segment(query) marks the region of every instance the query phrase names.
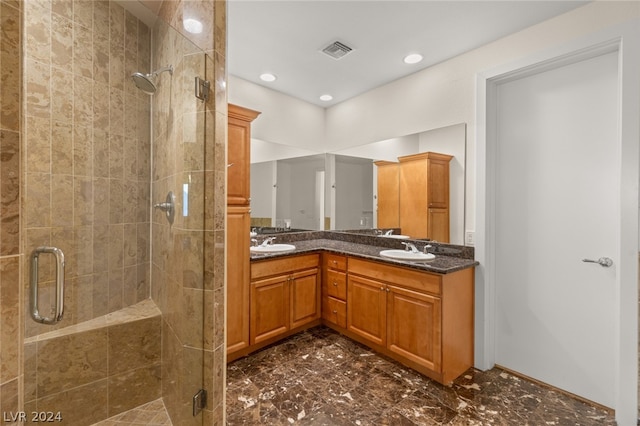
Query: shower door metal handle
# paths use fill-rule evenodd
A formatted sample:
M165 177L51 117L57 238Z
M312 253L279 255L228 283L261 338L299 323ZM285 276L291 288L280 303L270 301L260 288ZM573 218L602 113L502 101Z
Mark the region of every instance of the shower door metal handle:
M65 271L65 265L64 254L59 248L53 247L42 246L37 248L32 252L31 257L30 297L30 306L31 316L34 321L45 324L55 324L62 319L64 311L64 293ZM56 277L55 300L55 309L53 317L40 316L38 305L39 288L38 271L39 255L44 253L54 255L56 259Z

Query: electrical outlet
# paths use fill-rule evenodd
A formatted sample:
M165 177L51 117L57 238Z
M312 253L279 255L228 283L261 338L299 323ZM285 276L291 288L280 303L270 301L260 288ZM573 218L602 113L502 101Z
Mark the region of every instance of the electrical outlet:
M474 231L466 231L465 234L465 245L473 246L474 244Z

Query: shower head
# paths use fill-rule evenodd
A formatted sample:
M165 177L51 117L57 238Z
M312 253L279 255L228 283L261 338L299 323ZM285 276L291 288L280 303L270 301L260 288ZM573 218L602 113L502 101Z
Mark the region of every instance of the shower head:
M138 88L148 95L152 95L156 92L157 88L155 81L155 77L163 72L168 71L172 76L173 72L173 65L169 65L165 67L155 71L149 74L145 74L138 72L133 73L131 76L137 88Z

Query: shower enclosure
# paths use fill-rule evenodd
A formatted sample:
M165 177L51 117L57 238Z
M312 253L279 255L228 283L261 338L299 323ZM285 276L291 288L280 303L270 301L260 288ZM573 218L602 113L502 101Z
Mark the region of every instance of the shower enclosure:
M97 0L2 2L2 10L15 7L22 15L22 81L20 190L23 198L20 211L22 332L17 333L22 342L22 389L17 408L28 413L52 412L67 425L89 425L160 398L175 425L209 424L221 418L224 383L224 178L225 126L214 125L225 121L224 97L201 90L194 94L194 81L223 81L225 67L218 64L224 52L213 51L213 27L224 37L224 17L214 1L197 3L212 45L202 45L203 36L187 37L174 18L188 15L190 2L164 1L158 19L139 18L132 2ZM168 221L170 206L174 220Z

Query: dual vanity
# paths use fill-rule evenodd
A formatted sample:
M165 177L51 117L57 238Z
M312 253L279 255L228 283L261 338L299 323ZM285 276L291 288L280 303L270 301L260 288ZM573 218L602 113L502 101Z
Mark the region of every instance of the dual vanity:
M323 324L342 334L400 362L443 384L448 384L473 365L474 271L473 248L413 240L403 240L356 233L324 231L283 233L276 235L261 235L259 244L254 243L250 251L250 270L244 293L249 296L243 308L247 312L228 312L228 361L232 361L308 328ZM239 342L234 336L249 336ZM264 239L276 236L263 245ZM239 299L229 294L230 301ZM249 330L239 330L240 324Z
M255 236L253 247L248 232L251 224L249 162L251 123L261 113L229 103L228 112L226 259L227 361L232 361L308 328L323 324L444 384L449 384L473 364L474 338L474 259L472 247L430 243L395 234L377 235L370 233L320 231L292 232ZM448 241L448 164L451 157L428 153L399 159L399 163L377 164L380 174L387 176L388 194L392 197L404 188L419 192L406 195L402 199L421 201L420 205L405 206L401 210L411 214L399 222L397 214L380 227L396 228L400 222L410 224L415 218L418 227L402 226L405 233ZM383 190L379 188L379 214ZM398 214L398 204L394 202L392 211ZM413 184L402 176L420 181Z

